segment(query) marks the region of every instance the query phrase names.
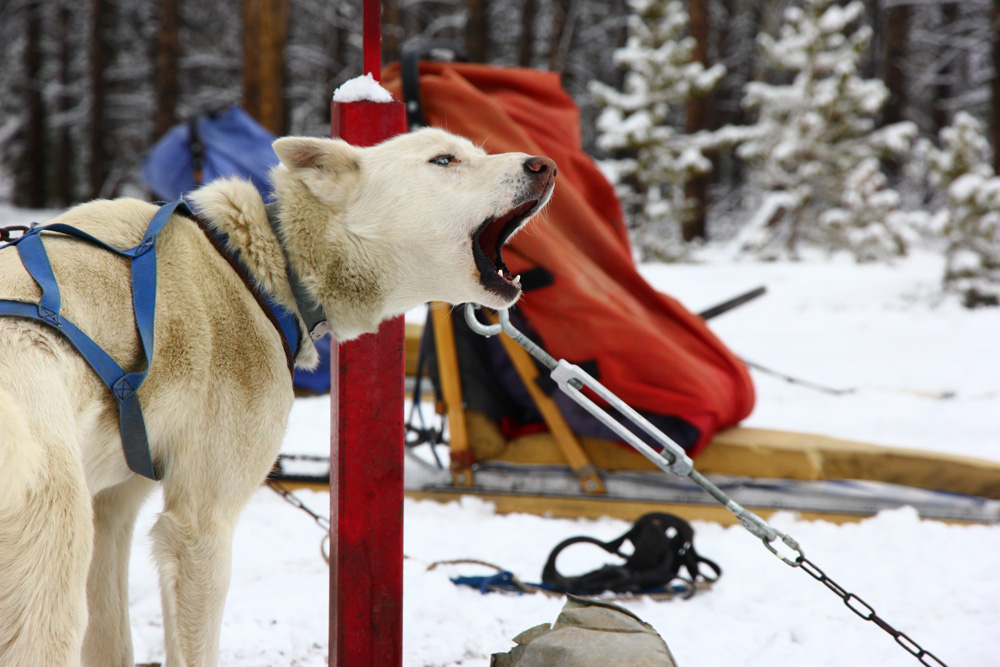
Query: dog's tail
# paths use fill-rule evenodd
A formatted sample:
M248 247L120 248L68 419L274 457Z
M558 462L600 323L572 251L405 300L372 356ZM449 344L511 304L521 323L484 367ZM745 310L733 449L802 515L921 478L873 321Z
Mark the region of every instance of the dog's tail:
M0 510L15 503L34 487L43 465L43 450L39 443L34 442L27 421L10 395L0 388Z

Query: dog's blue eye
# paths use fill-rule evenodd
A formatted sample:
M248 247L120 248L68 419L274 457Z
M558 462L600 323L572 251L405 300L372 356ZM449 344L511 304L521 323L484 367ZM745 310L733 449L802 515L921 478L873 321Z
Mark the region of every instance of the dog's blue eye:
M429 163L435 164L441 166L446 166L457 160L454 155L440 155L431 159Z

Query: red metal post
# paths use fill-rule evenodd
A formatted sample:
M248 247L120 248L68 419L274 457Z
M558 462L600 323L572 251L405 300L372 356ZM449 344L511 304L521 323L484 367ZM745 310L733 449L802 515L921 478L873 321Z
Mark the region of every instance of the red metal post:
M378 0L365 0L363 11L363 74L371 74L376 81L381 81L381 5Z
M402 529L404 420L404 325L402 316L384 323L377 333L365 335L354 341L336 346L332 357L331 486L330 665L341 667L388 667L402 664ZM405 131L405 106L401 103L334 103L332 134L358 146L371 145Z
M403 411L404 388L404 325L402 316L383 324L378 332L334 347L331 366L331 527L329 664L333 667L389 667L402 665L403 462L404 440ZM332 107L331 135L358 146L370 146L406 131L404 103L334 103ZM364 0L364 70L380 80L380 10L378 0Z

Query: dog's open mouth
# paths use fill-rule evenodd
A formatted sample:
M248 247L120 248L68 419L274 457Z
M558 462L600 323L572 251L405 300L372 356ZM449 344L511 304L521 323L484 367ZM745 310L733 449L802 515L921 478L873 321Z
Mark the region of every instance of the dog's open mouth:
M531 200L514 208L500 217L490 218L484 221L472 236L472 248L476 265L480 272L480 281L483 286L506 299L514 299L520 291L520 276L513 276L503 260L502 248L513 235L538 208L540 200Z

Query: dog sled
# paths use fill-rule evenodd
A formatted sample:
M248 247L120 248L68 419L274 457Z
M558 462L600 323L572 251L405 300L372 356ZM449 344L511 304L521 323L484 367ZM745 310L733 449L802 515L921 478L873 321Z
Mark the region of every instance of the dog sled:
M852 520L888 508L912 504L925 518L993 522L1000 519L1000 464L974 458L868 444L818 435L738 426L753 406L753 389L745 366L706 327L703 318L651 289L634 268L622 215L612 189L580 147L578 110L553 73L461 63L420 62L404 57L404 63L387 67L382 84L407 104L411 124L433 124L470 138L493 152L516 150L552 156L560 167L560 183L541 224L512 241L504 257L513 272L522 274L526 291L512 316L552 354L582 366L678 443L741 504L766 514L785 508L828 520ZM646 512L665 511L682 517L731 522L733 517L691 484L667 479L647 460L586 418L549 385L529 356L504 334L487 341L470 332L460 311L432 303L423 342L424 361L436 389L436 403L448 422L449 471L432 481L410 482L407 491L411 497L447 500L470 492L495 503L500 511L520 511L567 516L615 516L633 521Z
M688 520L701 519L731 525L733 516L687 479L667 477L643 456L618 441L575 434L551 399L542 392L533 393L548 428L510 437L490 415L480 410L482 398L475 395L484 370L475 356L457 354L463 345L454 343L475 335L443 306L432 307L424 351L432 344L438 371L434 381L437 410L447 418L449 437L446 445L451 464L447 473L427 469L408 479L407 496L446 502L470 493L495 504L499 512L523 512L568 517L612 516L631 521L649 512L667 512ZM970 457L864 443L816 434L736 426L720 430L694 461L697 467L743 506L765 517L778 510L793 510L806 518L840 522L854 520L906 505L914 507L922 517L947 521L992 523L1000 520L1000 464ZM503 333L504 348L528 384L539 376L524 352ZM421 427L416 406L409 419L410 448L442 441L440 433ZM420 392L423 378L412 383Z

